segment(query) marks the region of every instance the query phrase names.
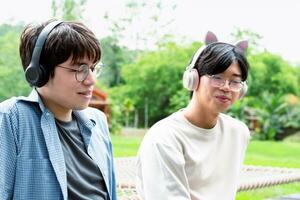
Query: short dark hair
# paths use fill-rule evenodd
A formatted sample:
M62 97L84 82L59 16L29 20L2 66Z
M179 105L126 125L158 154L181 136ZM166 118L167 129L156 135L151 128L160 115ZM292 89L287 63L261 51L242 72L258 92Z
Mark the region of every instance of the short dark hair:
M101 57L101 50L99 42L91 30L87 28L83 23L67 21L60 24L53 29L48 36L43 47L40 58L40 64L44 66L47 70L51 77L54 73L54 67L61 63L65 62L67 60L72 56L72 62L75 63L80 60L86 57L91 60L95 63L99 61ZM19 51L24 72L30 63L34 47L39 34L45 26L55 20L50 20L46 22L41 24L30 24L26 26L22 33L20 38L20 42Z
M221 73L223 72L235 61L239 64L242 74L242 80L244 81L247 79L248 75L249 64L243 52L237 47L233 45L226 43L218 42L217 42L209 44L207 47L205 47L199 56L195 64L194 68L196 68L198 72L200 77L207 74L210 75Z

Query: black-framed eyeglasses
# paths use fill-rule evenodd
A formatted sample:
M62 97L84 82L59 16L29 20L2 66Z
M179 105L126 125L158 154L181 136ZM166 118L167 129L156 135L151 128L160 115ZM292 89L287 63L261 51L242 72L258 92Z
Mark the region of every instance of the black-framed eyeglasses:
M210 84L214 87L220 88L224 86L226 83L228 81L229 87L231 91L235 92L239 92L244 86L244 82L240 80L230 80L226 80L219 75L206 75L210 80Z
M58 67L71 70L73 72L75 72L75 77L78 82L83 82L88 77L90 69L97 79L100 76L103 70L104 66L102 62L100 62L96 64L91 66L91 67L86 64L84 64L80 65L78 69L72 69L74 68L65 67L60 65L56 66Z

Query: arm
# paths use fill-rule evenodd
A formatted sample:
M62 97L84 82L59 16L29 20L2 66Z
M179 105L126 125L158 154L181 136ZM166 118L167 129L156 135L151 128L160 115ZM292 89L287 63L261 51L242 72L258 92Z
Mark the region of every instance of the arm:
M17 152L16 143L14 135L13 126L14 125L10 119L9 115L0 111L0 166L0 189L1 199L11 199L13 198L14 186L15 174L16 162Z
M188 182L185 171L185 162L183 154L180 148L176 147L176 144L172 145L161 142L148 142L149 138L145 137L144 141L140 148L138 158L137 164L138 168L138 186L141 186L138 189L145 200L150 200L154 199L159 200L174 200L172 199L181 200L189 200L190 198Z

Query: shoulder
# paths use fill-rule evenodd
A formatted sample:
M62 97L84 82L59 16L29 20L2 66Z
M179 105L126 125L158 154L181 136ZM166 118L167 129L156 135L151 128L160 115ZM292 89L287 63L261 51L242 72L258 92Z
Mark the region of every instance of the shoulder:
M177 125L176 121L178 120L176 116L176 113L175 113L157 122L149 129L148 133L151 134L162 136L172 135L176 129L176 125Z
M143 141L144 144L152 145L167 146L174 146L181 147L178 136L179 132L178 126L180 126L180 123L178 123L178 119L176 115L178 115L175 113L157 122L149 129L144 138Z
M238 119L232 117L232 116L225 114L221 113L220 116L221 120L225 122L223 123L227 122L225 123L231 126L236 127L237 127L245 129L248 129L247 125L245 123Z
M38 115L38 107L34 107L31 102L24 101L22 98L17 97L13 97L11 98L6 100L0 103L0 127L4 128L5 126L6 128L10 127L10 129L14 129L16 131L20 125L21 124L25 124L36 116Z
M18 114L22 113L27 114L31 112L33 107L35 107L32 105L36 103L30 102L25 100L24 97L13 97L11 98L6 100L0 103L0 113L3 114L7 114L12 115L18 113Z
M17 99L14 97L11 98L6 100L0 103L0 113L8 113L12 112L12 110L16 108Z
M240 133L238 134L242 135L247 138L248 141L250 138L250 131L247 125L243 122L238 119L232 117L226 114L221 113L220 116L221 124L228 129L232 130L233 133Z

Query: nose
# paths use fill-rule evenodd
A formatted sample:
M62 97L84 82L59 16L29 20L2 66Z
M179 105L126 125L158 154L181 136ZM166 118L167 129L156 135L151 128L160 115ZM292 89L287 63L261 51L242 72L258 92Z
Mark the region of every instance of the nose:
M89 73L87 77L83 82L83 84L88 85L95 85L96 81L96 77L94 73L90 70L89 69Z
M230 91L230 81L226 80L225 81L222 87L220 87L220 89L226 91Z

